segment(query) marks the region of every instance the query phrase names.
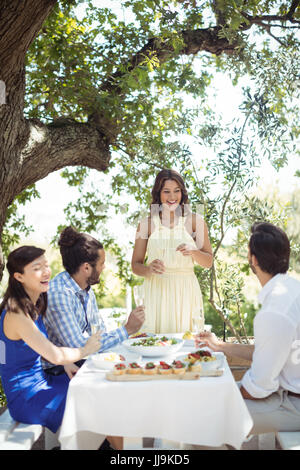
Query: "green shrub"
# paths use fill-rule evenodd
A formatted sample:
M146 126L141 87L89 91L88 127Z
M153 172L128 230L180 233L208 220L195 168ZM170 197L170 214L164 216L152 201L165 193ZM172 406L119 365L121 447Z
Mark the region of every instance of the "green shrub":
M2 386L1 379L0 380L0 408L6 405L6 397Z

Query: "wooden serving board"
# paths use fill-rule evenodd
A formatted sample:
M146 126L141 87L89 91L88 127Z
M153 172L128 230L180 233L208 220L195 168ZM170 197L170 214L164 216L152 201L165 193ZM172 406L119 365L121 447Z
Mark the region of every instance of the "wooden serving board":
M214 377L221 376L225 370L221 369L218 369L216 370L203 370L199 372L186 372L182 375L178 374L171 374L167 375L161 374L147 375L142 373L140 374L130 374L126 373L122 375L116 375L111 371L106 374L106 379L112 381L123 382L127 382L157 380L196 380L202 377Z

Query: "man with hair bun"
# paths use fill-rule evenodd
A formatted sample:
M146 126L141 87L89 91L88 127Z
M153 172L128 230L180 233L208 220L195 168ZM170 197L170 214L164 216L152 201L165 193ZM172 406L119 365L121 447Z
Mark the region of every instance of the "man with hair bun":
M79 347L86 343L86 335L91 335L91 318L98 317L98 308L95 296L91 286L99 283L100 275L105 266L105 252L101 243L88 234L77 232L73 227L69 226L62 231L59 241L60 251L65 271L59 274L51 281L48 296L48 302L45 323L50 340L60 346ZM125 325L112 331L106 332L104 321L100 327L103 332L101 338L101 352L111 348L127 339L129 335L136 333L141 327L145 318L144 307L140 306L131 312ZM57 368L52 371L57 374Z
M96 299L91 286L99 283L101 273L105 266L105 252L101 243L90 235L76 231L73 227L69 226L62 231L59 241L60 252L65 271L59 274L51 281L48 296L48 305L44 321L50 341L59 346L80 347L86 343L86 337L92 334L91 327L91 319L99 317ZM122 342L140 329L145 319L144 307L140 306L131 312L125 325L107 333L103 320L100 326L101 334L101 344L99 352L107 350ZM63 367L44 362L47 372L54 375L60 375L63 371ZM121 437L115 437L109 436L109 441L115 448L122 449L123 441ZM110 444L106 440L100 449L110 449ZM84 361L80 361L75 364L80 367Z
M251 367L245 374L241 382L240 390L252 417L254 423L250 434L257 434L281 431L300 431L300 282L286 274L289 268L290 244L287 236L283 230L267 222L261 222L253 225L251 229L251 235L248 248L248 261L253 272L257 277L262 287L258 297L261 307L254 320L254 345L227 343L218 339L215 335L209 332L200 333L197 337L196 342L197 346L209 346L212 350L223 352L231 356L235 356L252 361Z

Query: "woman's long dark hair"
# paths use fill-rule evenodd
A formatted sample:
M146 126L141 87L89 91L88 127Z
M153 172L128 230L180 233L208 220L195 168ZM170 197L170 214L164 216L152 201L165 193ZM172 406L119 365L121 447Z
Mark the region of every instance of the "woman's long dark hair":
M160 194L162 189L164 185L167 180L172 180L176 182L180 188L182 195L180 203L175 212L179 215L186 215L191 212L188 207L189 200L188 195L183 178L179 173L174 170L170 169L163 169L157 174L154 185L152 191L151 212L154 213L161 211L161 203Z
M14 313L18 313L22 312L29 315L35 321L38 314L44 315L47 307L47 294L42 292L35 306L25 290L21 282L17 281L13 274L17 272L23 274L25 266L44 254L46 250L32 246L22 246L11 252L8 257L6 266L9 273L8 287L4 295L4 297L0 306L0 316L4 308Z

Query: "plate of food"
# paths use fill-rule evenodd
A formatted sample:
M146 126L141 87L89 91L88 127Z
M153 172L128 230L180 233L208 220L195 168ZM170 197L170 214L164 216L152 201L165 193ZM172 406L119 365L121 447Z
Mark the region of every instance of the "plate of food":
M224 358L224 354L220 352L211 352L206 349L200 349L175 358L183 363L187 364L191 367L197 366L197 364L200 364L202 370L216 370L222 368Z
M124 354L120 354L116 352L110 352L104 353L99 353L91 355L89 359L92 363L92 364L101 369L108 370L113 370L115 365L124 362L129 363L133 362L137 362L141 360L141 355L136 354L131 352L127 352Z
M175 353L181 348L184 342L182 339L175 338L169 335L153 335L153 336L142 338L125 340L122 344L124 346L130 351L140 355L148 357L163 356Z
M125 362L116 364L113 369L113 375L122 375L126 374L133 375L145 375L149 376L158 375L168 375L172 374L181 375L187 371L186 366L183 362L174 360L171 364L164 361L154 362L140 363L136 362L130 363Z

